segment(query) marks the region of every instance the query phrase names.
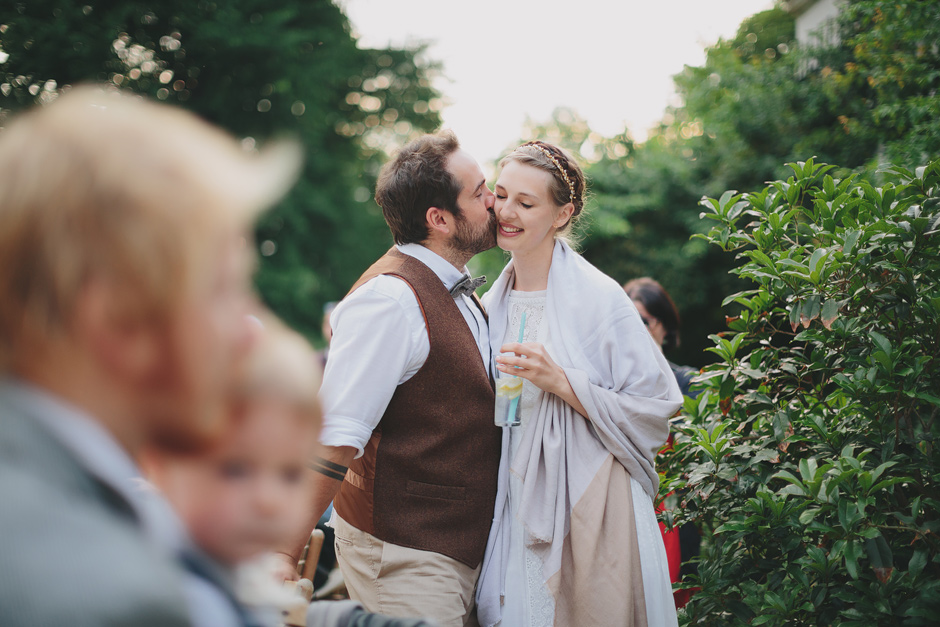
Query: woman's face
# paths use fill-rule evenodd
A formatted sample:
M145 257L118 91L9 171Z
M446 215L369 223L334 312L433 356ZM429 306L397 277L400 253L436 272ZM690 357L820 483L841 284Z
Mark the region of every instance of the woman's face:
M497 243L499 247L516 255L527 254L540 249L554 247L554 233L567 222L574 207L569 203L559 209L551 199L550 186L553 180L549 172L514 161L509 161L504 166L495 185L495 212L498 222Z
M666 328L661 321L650 314L640 301L634 300L634 304L644 323L655 342L662 348L667 333Z

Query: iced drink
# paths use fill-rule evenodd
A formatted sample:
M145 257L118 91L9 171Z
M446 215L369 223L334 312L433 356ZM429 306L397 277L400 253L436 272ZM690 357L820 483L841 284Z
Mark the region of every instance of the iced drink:
M523 390L523 379L503 373L499 373L495 383L495 423L497 427L517 426L521 424L520 398Z

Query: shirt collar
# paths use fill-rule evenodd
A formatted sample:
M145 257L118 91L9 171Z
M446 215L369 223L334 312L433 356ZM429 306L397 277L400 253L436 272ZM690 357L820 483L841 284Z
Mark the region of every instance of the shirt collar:
M460 271L449 262L434 252L422 245L413 243L397 245L398 250L402 253L415 258L423 263L432 270L449 290L468 273L466 266Z

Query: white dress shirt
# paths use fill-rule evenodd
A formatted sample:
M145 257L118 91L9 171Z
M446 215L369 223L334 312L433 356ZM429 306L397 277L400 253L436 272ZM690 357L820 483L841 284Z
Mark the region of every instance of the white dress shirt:
M416 296L406 282L394 276L381 275L368 281L340 303L331 315L333 335L320 393L324 414L324 421L320 439L325 446L354 446L360 456L398 386L416 374L426 361L430 348L426 325ZM454 299L475 339L483 362L490 373L492 360L486 319L471 297L462 295ZM424 263L440 278L446 289L452 288L465 273L432 251L417 243L397 246L399 251Z

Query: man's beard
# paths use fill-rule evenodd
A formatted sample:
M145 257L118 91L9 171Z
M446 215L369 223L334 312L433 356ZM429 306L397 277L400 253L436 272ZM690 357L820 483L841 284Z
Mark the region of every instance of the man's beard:
M496 246L496 238L498 223L495 214L491 212L489 221L484 225L475 228L469 224L463 216L456 216L455 222L456 226L455 233L450 243L451 247L458 252L473 255L490 249Z

